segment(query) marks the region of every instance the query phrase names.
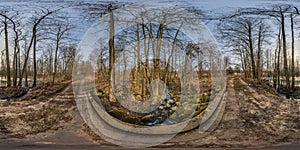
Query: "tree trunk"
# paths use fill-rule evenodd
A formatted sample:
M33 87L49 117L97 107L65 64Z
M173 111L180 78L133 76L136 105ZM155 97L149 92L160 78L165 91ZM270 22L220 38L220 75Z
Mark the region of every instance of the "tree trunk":
M29 87L28 82L28 66L26 64L25 73L25 87Z
M115 102L116 101L113 94L113 89L112 89L114 78L113 72L114 62L115 59L113 58L115 57L114 54L115 51L114 46L114 15L112 10L112 6L110 5L108 9L109 10L109 14L110 18L109 23L110 27L109 25L109 100L113 102Z
M8 24L6 19L5 18L4 25L5 39L5 43L6 59L6 65L7 69L6 67L7 73L6 71L7 81L7 87L10 87L11 85L11 78L10 65L9 52L8 33Z
M274 66L273 79L273 87L275 87L277 89L279 85L279 81L278 80L279 72L278 74L279 70L279 58L281 47L281 41L280 37L281 35L281 31L279 28L278 35L278 39L277 46L275 50Z
M18 84L19 86L22 85L22 79L25 73L25 69L26 71L25 67L27 66L29 55L30 50L32 46L34 39L35 37L36 39L36 34L38 25L40 24L42 20L43 20L49 15L53 13L53 11L48 11L48 12L38 19L36 21L34 24L34 25L32 29L32 34L31 38L30 43L25 53L25 58L23 66L23 70L21 74L20 75L19 83Z
M34 39L36 35L36 30L34 27L32 32L33 32L32 34L34 35L32 35L30 43L28 47L25 51L25 59L23 65L22 74L21 72L20 77L18 85L21 86L22 84L22 79L27 69L26 69L29 57L29 53L34 41Z
M148 74L149 66L148 68L149 62L149 46L150 42L148 44L148 50L147 47L147 37L145 29L145 24L142 24L143 39L144 44L144 48L145 62L144 67L143 65L144 69L143 68L144 72L144 76L142 88L142 96L145 97L146 95L147 90L146 89L147 82L149 82L149 78ZM150 41L150 39L148 40Z
M292 90L294 90L295 86L295 68L294 64L295 60L294 55L295 48L293 47L295 47L294 40L295 42L294 37L294 25L293 14L291 14L291 30L292 34L291 32L292 44L291 42L292 46L292 59L291 66L292 82Z
M57 71L58 56L59 43L59 39L56 39L55 55L54 58L55 56L54 61L54 68L52 80L52 84L54 84L55 80L55 78Z
M258 45L257 60L257 72L256 70L257 80L259 80L260 82L261 76L261 51L262 37L262 26L260 26L259 29L258 41Z
M14 26L15 36L14 43L14 47L13 62L13 86L17 86L18 69L18 55L20 52L19 43L18 43L19 41L18 34Z
M279 45L278 43L279 46L278 47L277 62L277 70L276 68L277 72L277 82L278 86L276 87L279 87L281 85L280 78L281 73L280 66L281 61L280 60L281 56L280 58L281 52L281 37L280 33L282 32L279 32L278 39Z
M140 90L140 68L141 62L140 49L141 45L140 47L140 40L139 29L139 25L137 24L136 34L137 38L137 67L136 82L136 87L139 92Z
M254 56L254 51L252 37L252 25L249 21L247 24L248 24L248 36L249 44L250 54L252 69L252 74L254 79L257 79L256 72L256 68Z
M167 83L167 81L169 74L169 66L171 59L171 57L172 59L175 51L175 47L177 42L177 38L180 31L183 25L183 24L182 22L179 28L178 28L175 35L173 39L171 51L171 53L168 58L167 63L166 70L165 79L165 83Z
M289 98L290 96L289 91L290 93L290 84L289 75L287 55L287 49L286 40L285 25L285 17L282 11L281 14L281 26L282 32L283 48L284 64L284 71L286 82L286 97Z
M37 67L36 52L36 46L37 42L36 35L34 36L33 49L33 70L34 68L33 73L33 83L32 87L36 87L37 81Z

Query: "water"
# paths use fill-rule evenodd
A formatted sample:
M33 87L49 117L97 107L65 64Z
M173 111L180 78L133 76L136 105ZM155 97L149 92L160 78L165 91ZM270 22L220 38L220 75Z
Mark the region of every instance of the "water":
M295 86L300 87L300 77L295 77ZM271 85L273 85L273 77L266 77L262 78L268 80ZM280 78L280 82L284 85L286 84L285 78ZM293 79L290 79L290 83L291 81Z
M9 100L7 99L0 99L0 102L7 102Z
M0 86L7 86L7 81L5 80L0 80ZM31 87L32 87L33 83L33 81L29 80L28 82L28 86ZM25 87L25 81L22 81L22 87ZM40 82L39 80L38 83Z
M171 103L172 98L171 95L170 95L168 90L166 90L166 98L165 98L160 106L161 107L163 107L163 109L159 109L159 108L155 110L148 114L154 115L155 120L152 122L145 122L144 124L148 126L155 126L162 123L167 119L169 115L169 111L172 110L170 109L176 105L173 103Z

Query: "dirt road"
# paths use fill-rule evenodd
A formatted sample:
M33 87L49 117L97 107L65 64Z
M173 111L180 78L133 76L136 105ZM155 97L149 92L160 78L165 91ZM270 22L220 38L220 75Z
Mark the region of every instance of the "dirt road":
M254 86L237 77L230 77L228 81L226 97L223 99L226 103L224 113L221 117L220 121L215 128L204 133L199 133L198 128L189 132L179 134L168 142L164 143L152 149L169 148L180 148L185 149L189 148L204 149L245 149L245 147L257 147L247 149L261 149L265 150L274 149L281 149L294 150L299 149L300 145L299 141L300 137L299 128L299 102L294 102L277 97L262 89ZM63 127L57 130L51 130L41 133L29 135L24 138L19 139L5 138L0 141L0 149L5 149L9 150L18 149L43 149L47 150L54 149L70 149L74 150L85 149L120 149L120 148L84 131L83 122L75 106L71 106L67 114L73 117L71 122L62 123ZM70 86L53 98L51 101L66 102L75 100Z

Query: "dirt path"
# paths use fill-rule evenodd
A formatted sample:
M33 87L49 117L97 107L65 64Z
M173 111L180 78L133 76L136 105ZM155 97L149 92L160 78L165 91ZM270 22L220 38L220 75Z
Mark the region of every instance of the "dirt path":
M294 102L289 100L285 100L268 93L262 94L264 91L257 92L257 88L250 85L237 76L233 77L229 77L228 80L226 96L224 98L225 105L223 115L220 115L220 121L215 123L215 127L203 133L200 133L198 128L188 132L179 134L168 142L164 143L156 148L170 148L175 147L188 148L212 148L216 147L225 148L257 147L266 146L271 146L283 144L288 144L293 142L299 140L300 136L299 131L299 111L300 106L298 102ZM63 127L57 130L50 130L46 132L26 137L26 139L7 139L0 141L0 147L6 143L10 145L8 141L12 143L21 142L17 145L37 145L59 147L59 145L86 145L88 146L83 148L93 147L96 145L107 147L114 149L117 148L98 137L92 136L83 131L83 121L75 105L70 105L67 115L73 118L71 122L62 123ZM74 101L72 87L69 85L65 90L50 100L50 103L67 104ZM295 148L298 144L290 145L290 149ZM283 147L272 147L269 149L277 148L278 150ZM289 146L282 146L285 148L289 148Z
M270 94L261 94L259 93L239 77L235 76L236 77L229 77L228 81L226 97L224 99L226 105L224 113L220 122L215 130L200 134L198 129L192 131L187 133L183 133L179 135L166 144L176 147L222 147L224 148L233 147L237 148L242 147L254 147L271 146L291 143L295 141L299 140L300 136L298 122L299 124L299 103L288 100L285 100L279 97L275 97ZM187 139L197 139L188 141ZM187 141L185 142L180 142L179 140Z
M73 106L73 107L69 109L68 115L72 116L72 121L63 125L65 126L61 129L52 133L51 132L44 133L37 136L36 135L32 136L31 142L32 141L36 144L47 144L68 145L82 145L93 144L92 140L84 133L83 134L82 127L83 121L80 115L75 106ZM49 101L56 101L63 102L74 101L74 97L72 89L72 85L69 85L67 88L55 97L54 97Z
M0 110L2 117L12 118L14 121L10 123L11 127L13 124L18 129L18 122L24 124L22 118L20 119L18 111L25 114L28 117L33 114L26 114L26 109L30 109L30 112L34 112L41 111L43 114L48 108L58 107L52 111L62 110L62 112L58 112L45 113L46 117L51 119L49 120L54 120L56 123L53 128L49 128L46 132L41 132L36 134L32 134L26 135L26 138L21 137L7 139L5 135L2 136L3 140L0 140L0 144L2 142L11 141L19 143L22 145L48 144L69 145L82 145L93 144L93 142L87 134L82 131L82 127L83 121L75 105L73 92L71 83L66 88L50 98L49 100L45 101L41 101L26 105L25 103L31 103L25 101L15 102L10 106L0 108ZM22 133L33 132L31 128L26 126L25 132L21 129L15 130L20 134ZM61 115L66 116L67 119L71 118L71 121L63 121L64 118L61 118ZM29 123L38 121L33 118L31 122L26 122ZM59 115L50 116L53 113L55 113ZM3 129L9 128L7 126ZM19 124L20 128L23 127ZM56 116L58 118L52 118ZM2 130L0 133L4 133ZM11 134L7 134L8 137ZM64 113L60 114L57 113Z

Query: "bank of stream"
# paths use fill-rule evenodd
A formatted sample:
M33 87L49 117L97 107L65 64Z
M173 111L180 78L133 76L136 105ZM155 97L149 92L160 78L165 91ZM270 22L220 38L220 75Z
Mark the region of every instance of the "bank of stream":
M119 120L128 123L137 125L148 126L154 126L162 124L175 124L184 121L189 118L194 117L198 115L206 109L211 98L210 89L208 93L204 93L200 95L196 98L185 101L180 100L180 96L175 95L174 93L166 92L165 98L160 100L161 102L159 106L151 112L145 113L139 113L133 112L127 109L122 106L118 102L114 103L109 102L108 97L108 93L101 90L97 90L97 95L101 101L103 106L110 115Z
M279 97L287 98L287 91L285 87L286 84L285 79L280 79L280 85L282 85L278 87L274 87L273 84L273 78L263 78L263 82L267 85L272 88L276 91L276 95L281 96ZM297 100L295 101L300 101L300 77L296 77L295 80L295 89L291 92L289 94L289 98L287 99Z

